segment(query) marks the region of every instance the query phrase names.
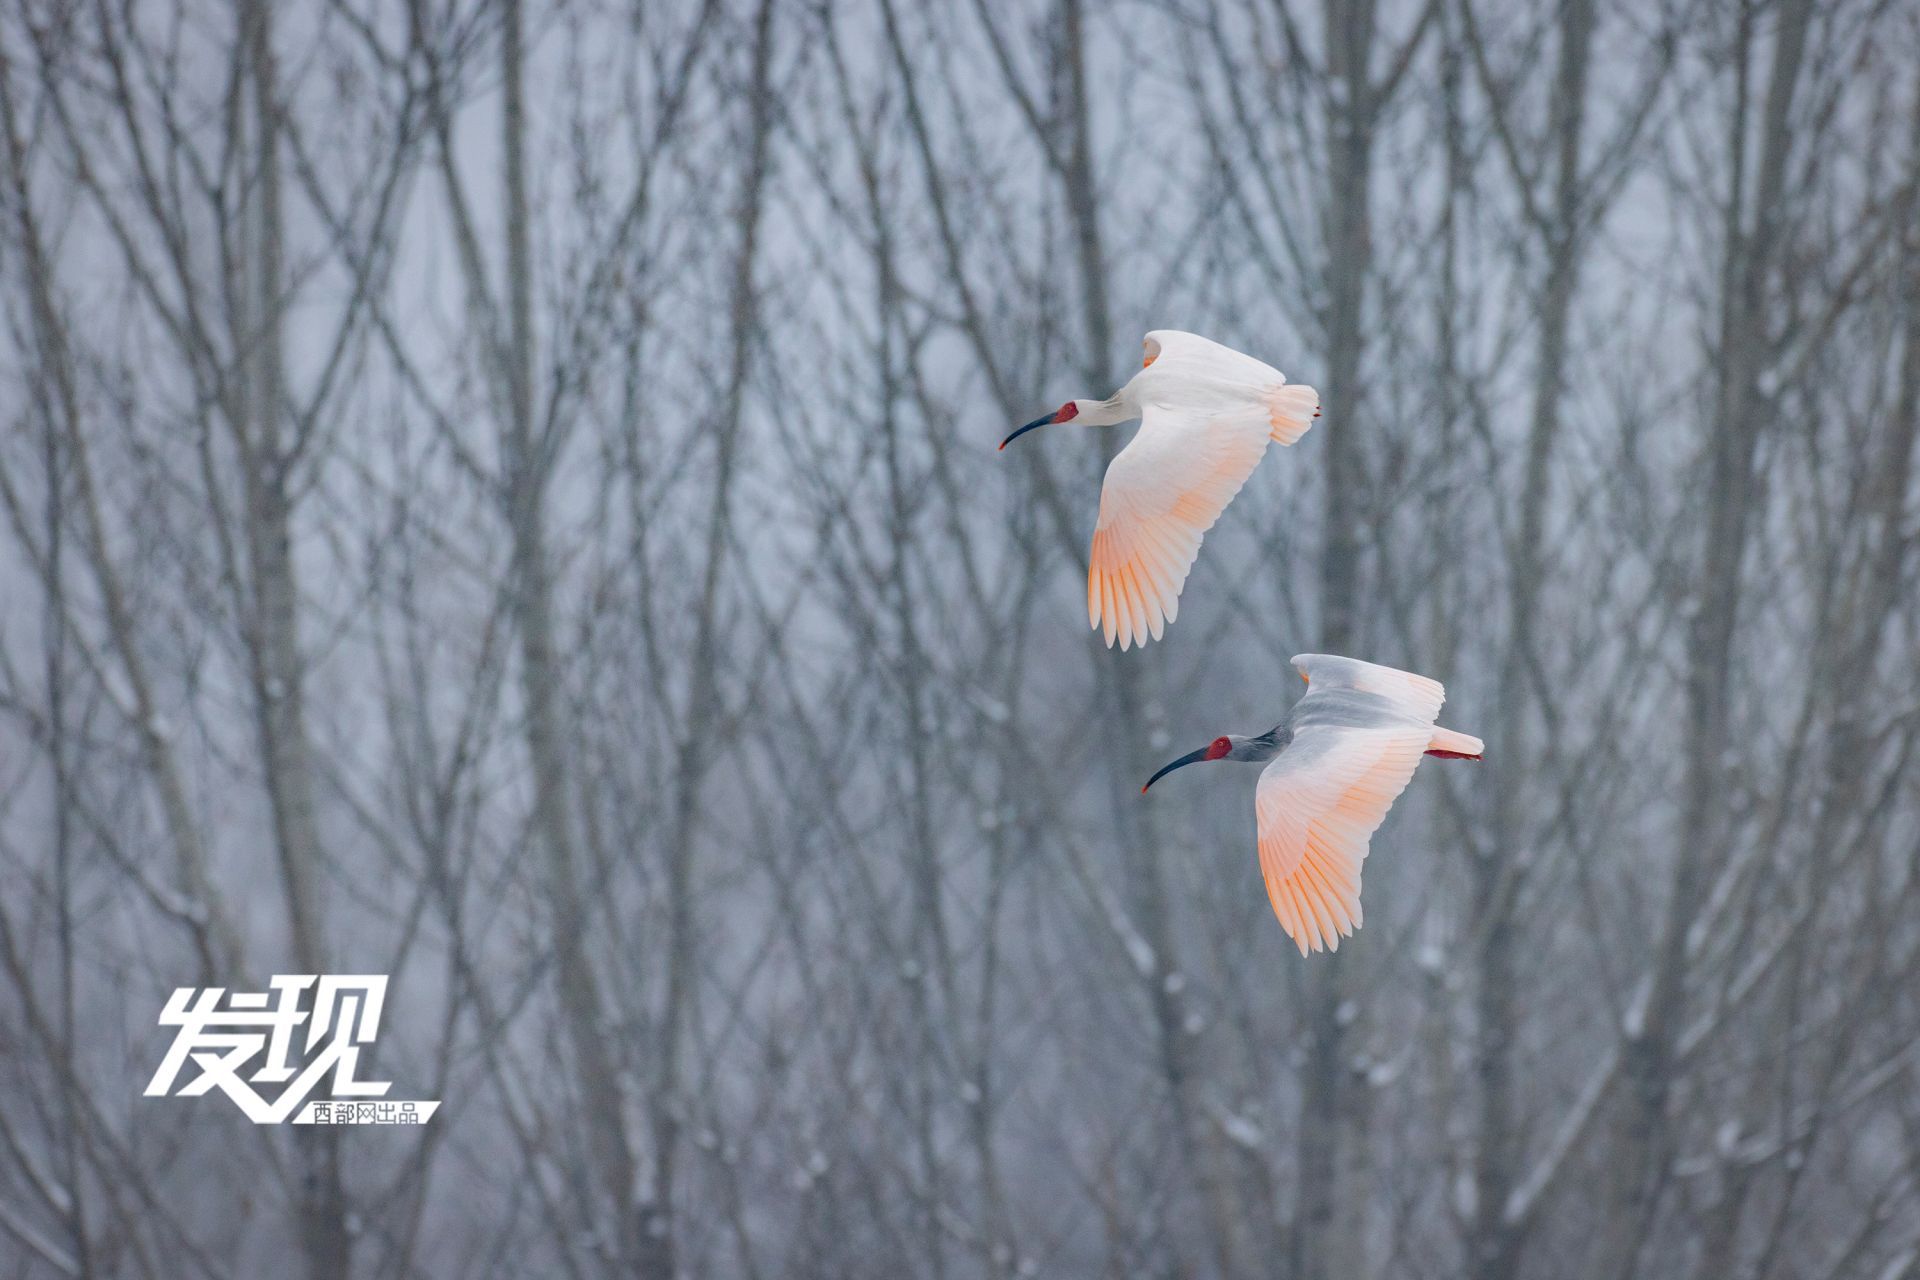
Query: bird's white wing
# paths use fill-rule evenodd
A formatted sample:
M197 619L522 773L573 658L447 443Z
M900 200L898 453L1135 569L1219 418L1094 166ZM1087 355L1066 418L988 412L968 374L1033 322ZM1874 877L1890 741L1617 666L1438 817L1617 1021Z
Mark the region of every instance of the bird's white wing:
M1109 647L1118 639L1122 650L1162 635L1165 622L1177 617L1177 601L1203 538L1258 465L1270 439L1263 423L1244 413L1205 414L1149 404L1144 410L1141 429L1107 468L1089 561L1088 602L1090 625L1102 629Z
M1444 691L1440 683L1414 674L1351 659L1304 654L1293 661L1309 679L1310 691L1293 709L1293 740L1263 771L1255 794L1259 858L1269 901L1279 921L1303 953L1331 949L1361 924L1361 870L1372 836L1413 775L1432 738Z
M1284 374L1260 360L1198 335L1174 330L1149 331L1144 340L1144 366L1152 372L1143 379L1167 403L1187 405L1205 413L1234 412L1265 417L1271 439L1286 446L1294 443L1309 429L1320 408L1318 394L1313 387L1288 383Z
M1164 360L1163 371L1214 371L1227 373L1250 385L1261 386L1285 383L1285 376L1265 362L1202 336L1178 330L1155 330L1147 333L1142 341L1145 363L1150 366Z
M1259 463L1271 436L1265 415L1240 411L1194 412L1151 404L1144 408L1141 429L1107 468L1089 560L1088 603L1090 625L1101 629L1109 647L1118 639L1122 650L1162 636L1165 623L1177 617L1177 601L1206 531L1213 525Z
M1384 698L1390 707L1430 725L1437 716L1445 698L1444 685L1433 679L1410 672L1343 656L1320 654L1302 654L1293 656L1291 663L1315 692L1328 693L1337 690L1351 690ZM1299 703L1299 714L1308 716L1319 699Z
M1281 924L1303 954L1323 949L1337 950L1339 940L1361 924L1361 871L1371 836L1412 777L1429 739L1426 729L1408 728L1363 729L1323 728L1304 732L1263 771L1256 792L1259 860L1270 904Z

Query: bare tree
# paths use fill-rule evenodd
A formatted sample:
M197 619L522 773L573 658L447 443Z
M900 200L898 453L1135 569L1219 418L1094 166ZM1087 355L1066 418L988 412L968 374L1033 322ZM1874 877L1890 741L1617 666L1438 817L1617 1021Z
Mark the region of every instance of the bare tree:
M1920 498L1920 96L1912 6L1865 1L1323 4L690 0L664 6L520 1L35 3L0 15L0 509L0 1257L24 1275L867 1275L1890 1276L1920 1258L1920 1031L1915 521ZM1263 902L1241 780L1215 776L1139 798L1138 783L1189 738L1272 724L1292 694L1285 658L1325 648L1432 672L1488 760L1420 774L1372 845L1365 928L1334 956L1297 957ZM1079 623L1098 480L1127 434L1057 428L996 454L1009 426L1129 376L1134 334L1166 325L1218 336L1320 388L1326 414L1296 448L1274 451L1212 532L1166 639L1123 655ZM424 1130L255 1128L215 1097L146 1099L166 993L183 984L254 991L281 970L393 974L375 1073L444 1106Z

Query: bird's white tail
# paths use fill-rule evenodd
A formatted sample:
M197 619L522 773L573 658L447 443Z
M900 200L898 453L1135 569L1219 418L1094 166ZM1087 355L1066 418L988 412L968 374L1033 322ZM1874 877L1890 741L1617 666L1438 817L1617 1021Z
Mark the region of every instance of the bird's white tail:
M1441 727L1435 726L1425 754L1443 758L1481 759L1484 751L1484 743L1476 737Z
M1310 387L1285 383L1268 394L1266 402L1269 416L1271 439L1283 445L1291 445L1307 432L1320 409L1318 392Z

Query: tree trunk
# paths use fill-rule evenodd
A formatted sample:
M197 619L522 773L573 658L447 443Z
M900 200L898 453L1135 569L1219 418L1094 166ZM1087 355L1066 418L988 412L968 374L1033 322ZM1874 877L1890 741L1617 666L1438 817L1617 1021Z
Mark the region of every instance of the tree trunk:
M1544 521L1552 496L1550 467L1560 430L1572 305L1580 269L1582 201L1582 137L1595 14L1591 0L1566 0L1558 13L1559 55L1548 129L1555 174L1552 208L1539 236L1547 265L1539 299L1540 334L1516 538L1512 547L1505 669L1512 676L1498 705L1492 775L1494 829L1482 855L1473 860L1474 899L1488 913L1473 932L1483 940L1475 1013L1474 1071L1480 1105L1474 1172L1476 1186L1470 1252L1475 1272L1489 1280L1508 1280L1516 1273L1525 1224L1509 1222L1506 1214L1520 1155L1514 1117L1514 1057L1519 1025L1520 918L1517 912L1525 869L1522 855L1530 838L1521 802L1527 794L1526 763L1537 757L1526 741L1530 712L1537 707L1536 683L1526 674L1537 669L1535 625L1545 572Z
M1328 185L1321 217L1327 255L1325 336L1327 424L1323 430L1326 499L1320 569L1321 650L1350 655L1360 637L1356 612L1360 567L1363 468L1358 457L1366 418L1362 377L1365 296L1372 270L1371 173L1375 105L1368 71L1375 30L1372 4L1329 3L1325 10L1329 94L1326 120ZM1364 1276L1365 1209L1371 1200L1366 1167L1368 1097L1363 1083L1348 1072L1349 1036L1365 984L1364 948L1354 948L1336 962L1311 966L1304 981L1308 1045L1300 1102L1296 1272L1304 1280Z
M282 213L279 162L280 111L271 25L271 3L249 0L241 15L257 135L258 199L248 226L254 257L237 335L243 358L245 394L235 432L243 474L245 547L251 576L247 644L264 769L295 962L302 973L321 974L330 970L320 880L323 855L315 805L313 765L304 704L305 665L298 630L301 603L293 552L292 472L296 453L281 428L286 402L283 347ZM327 1128L302 1129L293 1136L299 1167L300 1230L311 1280L340 1280L351 1272L352 1250L338 1136Z
M509 418L505 425L506 498L511 540L510 612L519 641L525 736L533 791L532 829L545 861L561 1018L568 1041L598 1203L582 1207L617 1269L649 1260L658 1238L647 1234L634 1211L635 1173L615 1062L603 1026L603 1008L587 946L591 916L578 886L576 845L567 788L568 769L560 718L560 676L554 641L551 571L546 541L546 493L553 456L535 419L533 400L536 340L532 322L532 270L525 151L523 17L520 0L504 0L502 52L508 326L507 375ZM670 1257L663 1267L641 1267L642 1274L671 1276Z
M1685 1006L1689 936L1721 850L1721 810L1731 710L1730 684L1745 555L1752 523L1755 456L1768 409L1758 381L1771 353L1767 298L1780 247L1779 226L1793 135L1791 115L1813 0L1786 0L1775 18L1773 52L1759 141L1759 170L1751 201L1753 227L1744 226L1748 198L1738 158L1748 149L1745 75L1754 15L1743 7L1741 40L1736 51L1741 82L1729 144L1735 159L1728 211L1719 332L1718 375L1708 441L1704 489L1706 525L1689 601L1693 615L1687 638L1684 727L1685 773L1677 847L1644 1020L1628 1028L1625 1068L1632 1089L1611 1234L1622 1275L1631 1274L1641 1245L1649 1240L1676 1142L1666 1113L1674 1083L1674 1049Z

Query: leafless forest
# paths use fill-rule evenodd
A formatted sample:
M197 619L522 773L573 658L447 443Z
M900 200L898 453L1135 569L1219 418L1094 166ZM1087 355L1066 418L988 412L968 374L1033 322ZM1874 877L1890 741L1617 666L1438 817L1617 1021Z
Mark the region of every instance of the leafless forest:
M0 1266L4 1277L1433 1277L1905 1277L1920 1271L1920 3L1886 0L8 0L0 17ZM1107 395L1155 326L1208 333L1319 387L1327 413L1298 447L1275 451L1212 534L1166 641L1123 656L1085 628L1083 574L1100 470L1127 433L1056 428L996 455L1002 433L1069 396ZM1299 957L1260 891L1248 774L1211 769L1139 796L1152 767L1220 732L1267 728L1298 691L1287 656L1347 652L1445 679L1448 723L1488 740L1485 764L1425 768L1373 843L1365 928L1334 956ZM445 1106L424 1129L258 1127L221 1098L141 1098L168 1037L155 1020L170 990L329 970L394 975L371 1075Z

